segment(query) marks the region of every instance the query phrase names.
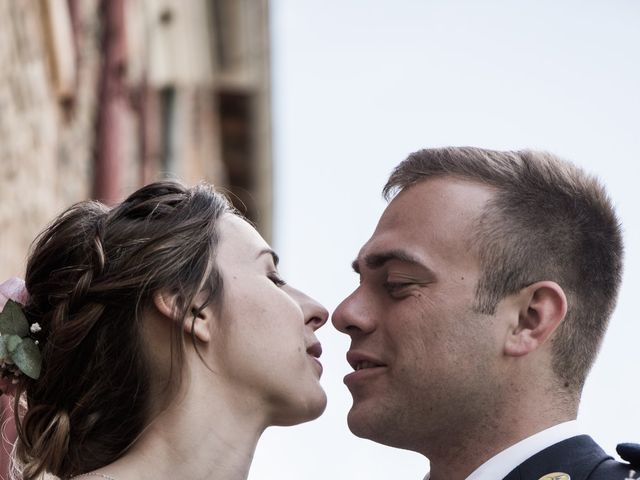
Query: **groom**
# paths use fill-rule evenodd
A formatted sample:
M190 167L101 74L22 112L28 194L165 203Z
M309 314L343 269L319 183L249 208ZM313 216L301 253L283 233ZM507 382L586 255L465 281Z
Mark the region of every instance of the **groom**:
M360 251L352 266L361 279L358 288L338 306L332 318L335 327L352 338L347 360L355 371L344 378L354 400L347 420L352 433L386 445L415 451L427 456L431 464L430 480L603 480L640 478L640 456L635 446L622 447L621 454L634 465L612 461L575 422L583 386L595 358L616 301L621 278L623 245L619 223L604 189L597 180L572 165L546 153L530 151L504 152L470 148L441 148L414 152L394 170L383 191L390 201L373 234Z

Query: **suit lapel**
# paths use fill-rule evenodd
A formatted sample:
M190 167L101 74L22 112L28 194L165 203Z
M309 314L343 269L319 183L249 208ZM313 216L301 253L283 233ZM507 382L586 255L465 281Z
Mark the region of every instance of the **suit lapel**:
M602 462L610 458L588 435L579 435L553 445L532 456L507 475L503 480L538 480L551 473L556 472L568 474L571 480L586 480L591 472Z

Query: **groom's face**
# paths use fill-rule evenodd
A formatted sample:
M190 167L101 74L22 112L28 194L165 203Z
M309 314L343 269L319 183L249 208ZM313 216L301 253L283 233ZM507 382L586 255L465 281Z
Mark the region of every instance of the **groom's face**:
M391 202L383 214L373 235L360 251L353 267L360 277L360 286L340 304L333 315L333 322L337 329L351 337L351 347L346 357L355 371L344 378L353 398L353 405L348 416L349 427L356 435L401 448L418 449L416 445L445 434L453 428L464 428L465 417L478 414L478 408L487 394L492 379L491 360L499 349L494 318L474 312L476 284L480 275L479 261L472 247L473 225L491 194L489 189L478 184L446 177L427 180L404 190Z

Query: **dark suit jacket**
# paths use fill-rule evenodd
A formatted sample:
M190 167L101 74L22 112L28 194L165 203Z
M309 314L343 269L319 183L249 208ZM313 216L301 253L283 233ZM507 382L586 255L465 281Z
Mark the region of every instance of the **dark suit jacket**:
M570 480L632 480L640 479L640 471L632 470L631 465L615 461L600 448L590 436L580 435L563 441L551 446L532 456L508 474L503 480L537 480L546 479L546 475L557 472L570 475ZM564 480L568 477L555 477Z

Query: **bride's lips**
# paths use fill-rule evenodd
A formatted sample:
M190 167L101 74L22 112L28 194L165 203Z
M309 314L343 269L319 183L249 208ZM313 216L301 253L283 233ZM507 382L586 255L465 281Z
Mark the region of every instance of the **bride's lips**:
M318 359L322 354L322 347L320 343L321 342L317 342L307 347L306 351L313 361L317 368L319 377L322 375L323 369L322 365Z
M374 376L383 372L388 366L381 360L373 356L363 352L355 351L349 351L346 356L348 362L355 371L349 374L344 377L344 383L349 387L359 382L367 380Z

